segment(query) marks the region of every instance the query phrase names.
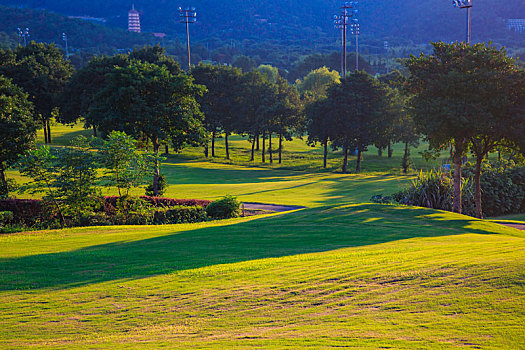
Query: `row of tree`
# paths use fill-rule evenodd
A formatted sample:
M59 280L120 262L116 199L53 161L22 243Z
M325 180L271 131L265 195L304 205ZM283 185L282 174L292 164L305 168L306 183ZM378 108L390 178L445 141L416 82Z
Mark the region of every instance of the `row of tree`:
M157 159L161 145L180 151L187 144L204 146L205 154L215 156L215 141L218 135L225 135L226 157L230 157L228 137L234 133L248 136L252 148L251 161L262 138L262 161L273 161L273 136L278 135L279 163L284 141L307 133L309 144L322 143L325 149L324 166L329 147L343 150L343 172L347 171L349 153L357 152L356 171L360 171L362 154L371 145L375 145L381 152L395 142L405 142L404 170L408 168L410 146L417 144L423 134L429 141L433 152L453 144L456 186L460 187L462 158L469 149L473 152L479 165L484 157L497 147L512 147L523 152L525 135L523 106L525 74L505 52L483 44L475 45L436 43L433 55L410 58L405 64L411 75L405 78L398 72L377 79L364 72L351 73L341 80L333 70L322 68L313 71L293 86L280 76L276 68L264 65L244 73L239 69L225 66L199 65L188 74L159 47L148 47L134 51L129 54L95 58L85 67L75 72L53 45L32 43L28 46L0 52L0 72L26 91L28 96L4 79L6 94L20 110L14 114L7 104L2 111L3 118L10 122L14 119L26 120L28 115L34 114L37 119L27 125L27 133L33 133L37 121L44 127L47 143L51 142L50 120L53 116L62 123L73 123L82 118L87 126L99 130L104 138L115 129L152 144ZM18 149L1 159L2 185L7 189L4 171L20 153ZM478 216L482 215L478 165L476 173ZM153 193L158 194L159 165L157 160L154 174ZM455 210L461 212L461 190L455 197ZM23 122L11 127L21 127Z

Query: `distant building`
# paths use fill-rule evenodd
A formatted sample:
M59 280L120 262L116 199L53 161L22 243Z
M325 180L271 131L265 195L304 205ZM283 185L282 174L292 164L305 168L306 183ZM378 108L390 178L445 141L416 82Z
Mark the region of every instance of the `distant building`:
M133 32L140 33L141 31L140 16L138 12L134 9L134 5L132 5L132 9L129 11L128 16L128 30L129 32Z
M525 19L509 19L505 22L507 23L507 28L510 30L515 30L516 32L523 33L525 32Z
M93 17L89 16L68 16L68 18L73 19L80 19L85 21L96 22L105 23L107 22L106 18Z

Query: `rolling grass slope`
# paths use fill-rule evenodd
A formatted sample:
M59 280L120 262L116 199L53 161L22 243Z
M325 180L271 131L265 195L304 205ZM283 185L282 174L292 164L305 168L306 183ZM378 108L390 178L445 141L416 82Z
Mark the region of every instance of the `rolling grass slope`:
M470 348L519 348L524 346L523 329L525 297L525 236L520 231L458 215L427 210L375 205L347 205L322 207L256 219L239 219L195 225L177 225L157 227L122 227L79 229L0 236L0 322L2 347L99 348L142 348L163 346L181 348L323 348L344 346L358 348L453 348L459 346Z
M312 169L305 173L290 165L281 170L267 165L202 160L195 150L169 156L163 168L170 184L167 195L175 197L217 198L231 193L246 201L302 205L310 208L289 213L188 225L99 227L0 235L0 348L95 348L266 349L339 348L450 349L454 348L525 349L525 232L455 214L420 208L365 204L373 194L389 194L401 188L410 178L391 171L388 163L368 155L366 160L379 170L346 175ZM56 143L64 144L79 130L57 127ZM297 141L289 145L296 152L318 152ZM237 152L242 154L244 141L239 138Z

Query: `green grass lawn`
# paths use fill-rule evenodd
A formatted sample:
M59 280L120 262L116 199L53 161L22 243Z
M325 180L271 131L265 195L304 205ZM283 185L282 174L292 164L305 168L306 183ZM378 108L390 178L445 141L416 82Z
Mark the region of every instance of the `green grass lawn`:
M99 227L0 235L0 348L10 349L27 348L91 348L269 349L338 348L451 349L456 348L525 349L525 233L490 222L428 209L366 204L373 194L391 194L406 184L412 176L401 176L394 166L370 154L365 159L369 166L364 174L341 174L302 165L291 153L309 154L320 162L320 152L296 141L286 145L295 152L287 153L288 161L282 168L237 160L248 143L238 138L239 147L234 153L234 161L206 161L194 150L169 157L162 168L170 184L167 197L214 199L230 193L245 201L302 205L310 208L289 213L197 224L153 226ZM78 129L57 129L55 140L68 140ZM521 220L520 215L507 220Z

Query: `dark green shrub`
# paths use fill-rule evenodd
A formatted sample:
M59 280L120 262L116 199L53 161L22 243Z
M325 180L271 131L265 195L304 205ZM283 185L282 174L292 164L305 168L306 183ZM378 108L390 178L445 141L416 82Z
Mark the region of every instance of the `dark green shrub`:
M162 196L165 192L167 188L168 184L166 179L164 175L163 174L159 176L158 183L158 197ZM151 197L153 197L154 193L153 192L153 182L146 187L145 195Z
M153 223L158 225L167 224L192 223L203 222L207 220L207 216L206 211L203 207L199 206L192 206L188 207L182 206L177 206L179 207L174 207L158 209L155 211L154 216Z
M394 194L393 197L396 202L406 205L418 206L452 211L453 180L445 173L437 171L432 171L425 173L421 171L416 179L412 181L410 187Z
M222 219L231 218L239 216L240 208L240 203L235 197L227 196L219 200L210 203L206 209L206 212L209 217L215 219Z
M0 227L4 227L12 223L13 221L13 213L9 211L1 211L0 214Z
M485 216L499 216L525 212L525 167L509 167L493 165L489 163L483 163L481 179L482 201L483 212ZM463 175L472 177L474 173L473 167L466 167Z
M385 196L385 198L382 194L378 194L371 197L371 199L370 199L372 203L383 204L391 204L393 199L389 196Z

